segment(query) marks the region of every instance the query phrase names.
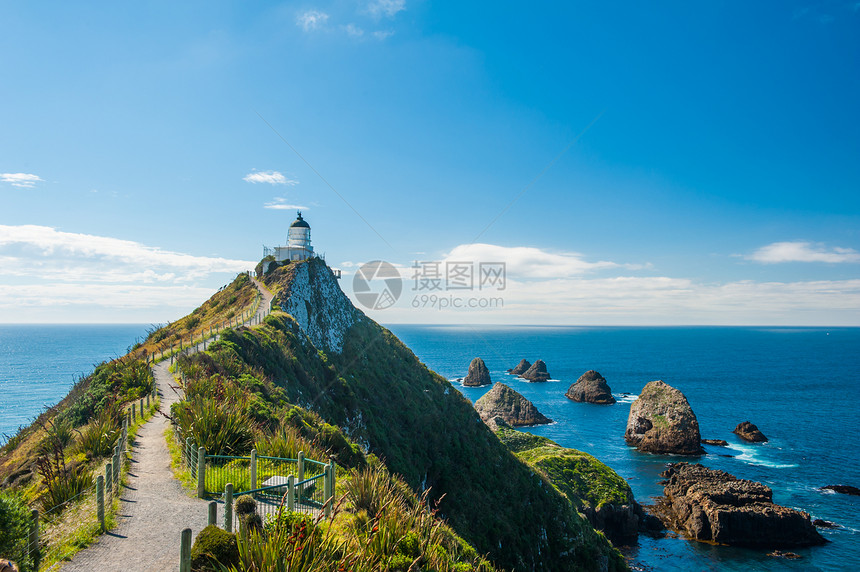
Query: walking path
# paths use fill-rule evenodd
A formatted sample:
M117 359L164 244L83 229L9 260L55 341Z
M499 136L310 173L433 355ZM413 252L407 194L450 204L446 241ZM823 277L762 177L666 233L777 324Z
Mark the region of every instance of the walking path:
M86 572L101 571L144 572L177 570L179 561L181 530L191 527L193 537L207 524L207 501L191 497L174 477L170 466L171 460L164 434L169 425L168 419L157 413L140 428L134 442L130 443L131 460L127 477L127 484L122 487L116 527L98 538L94 544L76 554L71 561L62 566L62 572ZM161 398L160 409L169 412L170 405L180 399L173 377L169 370L169 361L163 361L153 366L153 372ZM259 320L268 313L273 295L255 279L255 284L263 297L256 316Z

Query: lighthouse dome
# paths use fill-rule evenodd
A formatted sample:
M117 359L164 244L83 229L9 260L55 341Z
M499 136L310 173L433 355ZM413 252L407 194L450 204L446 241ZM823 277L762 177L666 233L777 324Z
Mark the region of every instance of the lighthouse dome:
M297 218L290 226L290 228L310 228L309 224L304 220L300 212L298 212Z

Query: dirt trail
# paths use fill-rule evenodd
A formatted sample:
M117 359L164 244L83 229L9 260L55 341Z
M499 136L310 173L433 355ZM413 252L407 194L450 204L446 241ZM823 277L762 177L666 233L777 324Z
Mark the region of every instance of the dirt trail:
M101 571L144 572L178 570L181 530L191 527L194 537L207 523L207 501L191 497L174 477L170 465L171 461L164 434L170 423L164 415L156 414L141 427L134 442L130 443L131 461L126 485L120 490L120 506L117 517L118 526L98 538L94 544L78 553L60 568L64 572L84 572ZM161 410L167 412L180 397L174 386L173 376L169 371L169 361L163 361L152 368L161 398ZM268 313L272 296L258 281L254 281L263 296L257 315L260 319ZM223 504L219 509L219 523L222 516Z

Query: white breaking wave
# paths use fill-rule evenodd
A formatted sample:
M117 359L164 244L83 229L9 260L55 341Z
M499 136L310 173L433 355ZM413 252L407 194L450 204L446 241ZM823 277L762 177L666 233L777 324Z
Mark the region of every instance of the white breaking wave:
M799 466L798 464L789 464L779 463L765 458L760 445L746 445L734 443L730 443L728 449L740 452L734 458L749 464L779 469L790 468L795 468Z

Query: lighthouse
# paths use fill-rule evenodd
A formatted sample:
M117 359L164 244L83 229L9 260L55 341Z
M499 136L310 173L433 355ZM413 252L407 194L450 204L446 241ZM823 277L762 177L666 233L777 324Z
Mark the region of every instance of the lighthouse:
M310 225L304 220L300 211L298 211L296 220L289 226L288 235L287 246L281 246L275 247L275 257L276 261L281 262L285 260L293 260L291 261L303 260L314 256L313 248L311 244Z

